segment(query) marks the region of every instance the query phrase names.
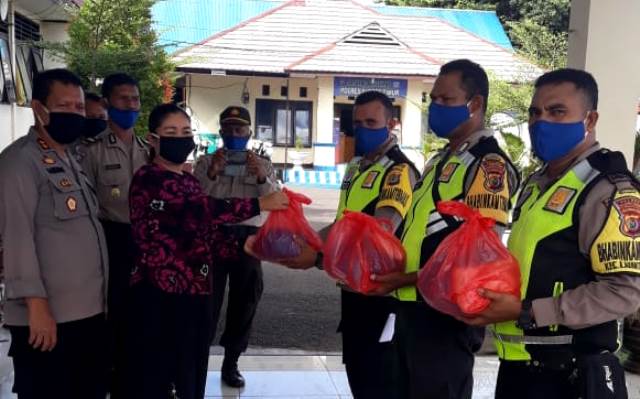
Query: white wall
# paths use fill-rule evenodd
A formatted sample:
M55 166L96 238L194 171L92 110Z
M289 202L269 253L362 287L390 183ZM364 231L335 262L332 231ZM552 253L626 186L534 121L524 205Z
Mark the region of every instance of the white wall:
M11 121L11 106L7 104L0 104L0 152L14 140L28 133L29 128L33 123L33 114L31 108L25 107L16 107L16 123L15 136L12 137L11 127L10 129Z
M592 73L598 82L600 94L599 108L600 118L597 129L598 140L605 146L624 153L630 166L633 161L634 136L637 113L637 103L640 96L640 56L638 41L640 33L640 0L572 0L569 45L569 66L586 70Z

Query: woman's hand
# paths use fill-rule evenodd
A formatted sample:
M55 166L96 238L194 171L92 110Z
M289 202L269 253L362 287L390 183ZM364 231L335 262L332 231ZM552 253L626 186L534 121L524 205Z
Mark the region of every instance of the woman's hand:
M274 192L259 198L260 211L266 211L283 210L287 208L289 204L289 199L286 194L280 191Z

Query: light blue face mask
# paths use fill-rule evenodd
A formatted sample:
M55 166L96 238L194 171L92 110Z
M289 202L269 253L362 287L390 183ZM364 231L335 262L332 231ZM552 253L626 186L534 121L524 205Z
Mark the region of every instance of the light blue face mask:
M529 130L532 146L533 153L539 158L546 163L562 158L566 155L584 140L586 132L585 124L583 121L572 123L562 123L540 120L529 126Z
M371 129L361 126L357 126L354 133L355 143L355 155L360 156L364 156L374 151L382 145L386 141L389 136L389 131L386 126L379 129Z
M467 105L455 106L447 106L438 104L432 101L429 107L428 123L431 130L439 137L444 138L448 138L455 129L468 120L471 116Z

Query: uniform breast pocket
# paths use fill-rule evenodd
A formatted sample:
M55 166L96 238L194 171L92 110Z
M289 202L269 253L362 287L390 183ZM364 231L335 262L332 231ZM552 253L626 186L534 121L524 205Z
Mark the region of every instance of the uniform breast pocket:
M126 184L127 178L127 174L123 168L119 168L117 169L109 169L103 170L98 179L99 183L104 186L121 186Z
M64 178L60 181L53 181L50 178L50 183L53 187L52 192L54 211L55 217L61 220L67 220L88 215L89 212L86 201L81 188L77 183L73 182L70 179Z

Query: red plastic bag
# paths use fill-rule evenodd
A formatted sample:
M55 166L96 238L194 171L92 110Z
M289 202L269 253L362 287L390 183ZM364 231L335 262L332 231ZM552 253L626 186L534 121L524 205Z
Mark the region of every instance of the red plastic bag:
M304 239L311 247L317 251L321 250L322 244L322 240L315 230L313 229L305 218L302 205L307 205L312 203L311 199L303 195L284 188L283 191L289 198L289 205L287 209L280 211L271 211L266 221L257 233L255 242L252 249L255 254L261 259L275 261L295 257L301 254L301 250L300 245L295 241L294 236Z
M377 220L373 217L363 213L345 211L343 218L334 224L330 231L327 239L323 248L324 262L323 261L324 270L332 277L358 292L367 293L376 288L379 284L370 279L371 274L382 275L394 272L400 272L404 271L406 255L401 242L390 232L390 222Z
M516 259L512 256L492 229L495 224L493 219L484 217L477 211L460 202L446 201L437 204L438 212L459 217L466 220L458 229L444 239L419 273L418 289L429 305L441 312L455 316L471 316L479 314L489 306L490 301L478 294L478 289L483 288L520 297L520 271Z

